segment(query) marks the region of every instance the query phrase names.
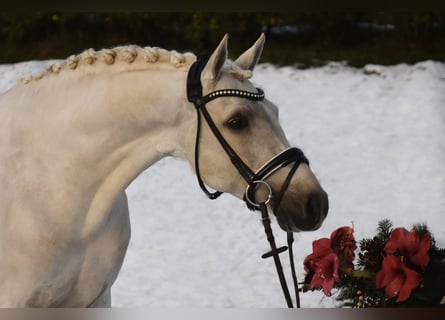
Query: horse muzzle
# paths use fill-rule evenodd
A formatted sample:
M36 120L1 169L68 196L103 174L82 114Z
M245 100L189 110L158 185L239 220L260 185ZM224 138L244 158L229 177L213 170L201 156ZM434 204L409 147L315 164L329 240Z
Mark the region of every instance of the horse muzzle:
M246 190L245 199L247 206L251 209L258 209L260 203L267 204L274 213L281 228L286 231L309 231L318 229L327 215L329 205L327 193L322 188L310 169L309 162L300 149L296 148L288 148L274 157L255 173L255 177Z
M329 205L328 194L320 187L316 188L318 189L312 190L305 194L297 193L292 192L291 188L284 196L278 208L272 199L271 205L274 209L274 213L277 219L278 224L283 230L288 232L311 231L317 230L322 224L328 213Z

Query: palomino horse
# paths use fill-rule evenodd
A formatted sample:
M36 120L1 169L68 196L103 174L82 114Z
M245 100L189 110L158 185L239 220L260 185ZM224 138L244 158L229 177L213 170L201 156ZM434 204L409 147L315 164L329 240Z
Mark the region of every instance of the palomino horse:
M204 123L196 140L197 122L195 105L188 100L187 81L191 67L197 58L192 54L147 47L128 46L98 51L88 50L52 66L43 75L27 78L0 97L0 307L83 307L111 306L110 289L121 268L130 238L129 214L125 189L141 172L163 157L170 156L185 159L198 170L195 159L199 159L199 182L244 200L246 187L251 186L233 164L208 123ZM227 35L199 71L198 77L203 93L218 92L223 96L217 99L207 99L207 109L216 128L244 164L254 173L287 152L289 144L278 122L278 110L248 81L261 54L265 38L262 34L254 45L233 62L227 59ZM314 230L320 226L328 211L328 198L305 161L291 177L288 173L291 169L284 165L269 172L266 185L275 194L286 179L288 187L281 199L280 209L275 214L280 227L287 231ZM264 187L255 188L253 198L264 196ZM272 208L275 198L269 196L267 205Z

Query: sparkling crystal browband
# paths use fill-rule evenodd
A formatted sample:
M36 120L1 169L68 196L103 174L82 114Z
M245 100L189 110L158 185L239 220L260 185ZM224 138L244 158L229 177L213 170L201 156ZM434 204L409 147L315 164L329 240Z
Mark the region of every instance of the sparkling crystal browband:
M212 100L216 98L227 96L233 96L245 98L252 100L260 100L264 99L265 95L263 91L259 88L257 88L258 93L241 90L235 89L227 89L217 90L210 93L203 97L202 98L203 102L207 103L207 102Z

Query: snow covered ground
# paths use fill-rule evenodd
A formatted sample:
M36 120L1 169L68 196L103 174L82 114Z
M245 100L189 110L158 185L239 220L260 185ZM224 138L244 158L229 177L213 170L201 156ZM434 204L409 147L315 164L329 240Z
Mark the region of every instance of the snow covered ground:
M255 71L253 81L266 92L267 97L279 106L282 124L291 143L303 149L311 162L311 166L329 195L330 212L322 227L315 232L296 234L295 256L298 275L301 280L304 273L302 263L305 256L311 252L311 242L321 237L328 237L334 228L354 224L356 240L374 235L378 220L389 218L398 226L409 228L415 223L427 222L440 247L445 246L444 208L445 204L445 64L432 61L425 61L412 65L403 64L392 66L369 65L359 69L336 63L305 70L261 64ZM136 179L128 189L132 226L132 238L123 267L112 292L113 306L119 307L286 307L272 262L259 257L268 249L258 214L248 211L242 202L226 194L216 201L207 200L199 188L188 164L175 159L163 159ZM43 71L52 61L31 61L10 65L0 65L0 93L15 84L15 78ZM332 299L326 298L318 291L301 295L302 307L334 307ZM272 226L279 244L285 244L285 237L275 222ZM283 260L288 274L287 259Z

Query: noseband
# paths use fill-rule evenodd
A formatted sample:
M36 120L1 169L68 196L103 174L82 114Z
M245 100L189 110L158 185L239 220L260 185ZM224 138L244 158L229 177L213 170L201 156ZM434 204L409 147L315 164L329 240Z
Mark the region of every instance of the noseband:
M201 74L209 59L209 55L199 57L190 67L187 80L187 99L194 104L197 112L197 131L195 145L195 170L199 185L205 194L211 199L216 199L223 193L219 191L210 192L205 185L201 177L199 166L199 146L202 123L202 115L215 136L229 157L232 163L247 183L244 200L249 209L261 211L263 224L265 229L266 235L272 250L261 257L264 258L273 257L274 259L279 278L288 307L293 308L292 302L279 258L279 254L287 250L286 246L277 249L270 225L269 215L267 209L267 205L273 198L274 202L273 210L276 214L280 207L281 201L293 176L301 163L310 164L300 149L294 147L286 149L269 160L258 171L253 171L237 154L225 139L215 124L207 110L206 104L215 99L223 97L237 97L257 101L263 100L265 96L263 91L257 87L257 92L252 92L235 89L216 90L204 96L202 94ZM275 195L270 186L265 180L278 170L291 164L293 164L279 192ZM294 267L292 250L293 236L292 232L288 232L288 237L289 254L296 297L297 307L300 307L297 281ZM258 189L262 185L268 189L269 195L265 201L258 201L255 196Z

